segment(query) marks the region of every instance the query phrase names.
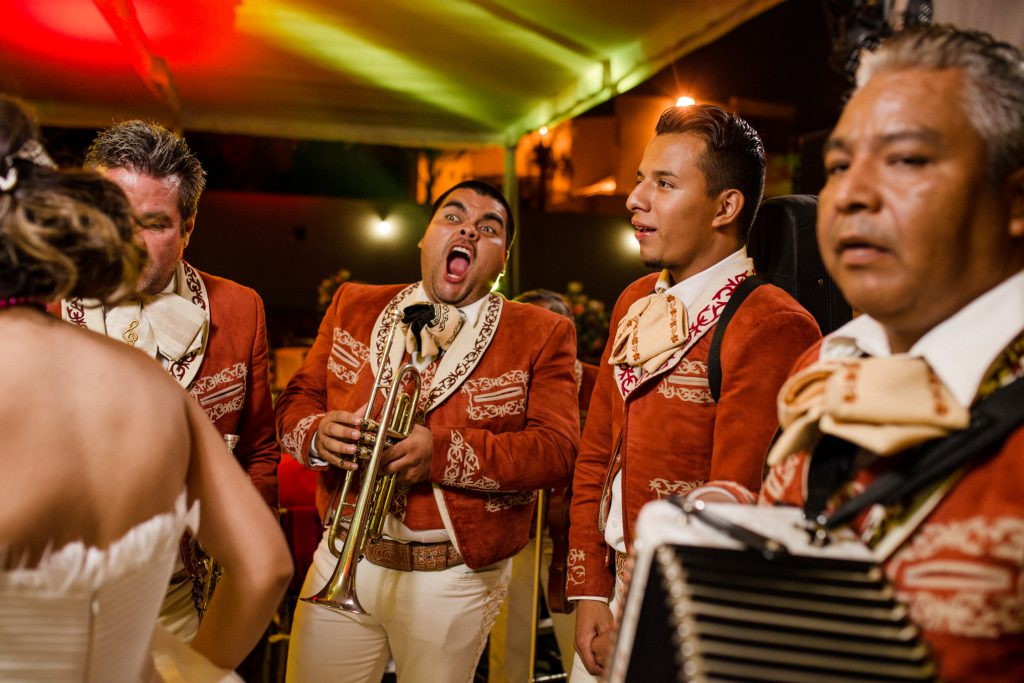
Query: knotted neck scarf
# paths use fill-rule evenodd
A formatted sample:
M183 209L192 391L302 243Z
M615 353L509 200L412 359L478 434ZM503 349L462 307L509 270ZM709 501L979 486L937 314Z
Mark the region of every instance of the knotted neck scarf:
M464 320L463 314L454 306L442 303L416 303L404 308L401 323L406 326L405 339L406 351L411 355L415 352L424 357L433 357L448 349L463 326Z
M832 436L881 456L890 456L917 445L967 427L970 417L968 409L959 404L924 359L909 357L880 357L821 361L794 375L782 386L778 401L779 417L783 432L768 454L768 465L774 465L794 453L812 450L823 436Z
M666 270L659 279L654 292L634 302L617 326L609 362L614 365L623 364L630 366L638 366L648 373L654 372L687 340L689 323L686 307L680 299L666 292L670 284Z

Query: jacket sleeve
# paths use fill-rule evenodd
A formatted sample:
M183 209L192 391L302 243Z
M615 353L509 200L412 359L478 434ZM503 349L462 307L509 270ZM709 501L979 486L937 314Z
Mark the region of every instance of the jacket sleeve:
M721 346L722 390L716 409L711 467L709 480L723 480L735 482L756 493L760 488L766 454L778 427L777 395L797 358L820 338L820 332L814 319L802 309L790 308L759 315L754 308L744 312L745 305L729 324ZM746 304L753 303L756 292Z
M522 429L497 432L483 427L429 425L433 435L433 458L429 477L432 482L456 488L481 491L524 491L565 485L570 479L579 439L578 401L575 376L576 345L574 328L569 320L562 318L557 320L551 333L531 358L525 424Z
M333 330L337 323L340 299L347 285L343 284L338 290L320 325L316 339L301 365L278 398L275 411L282 448L302 465L310 468L324 470L327 466L314 467L309 460L310 445L318 423L327 411L327 360L331 352Z
M627 307L621 296L611 314L609 339L603 352L598 371L598 375L590 400L587 418L573 475L569 535L569 554L567 566L567 596L611 597L614 585L614 575L608 564L607 545L598 524L601 497L610 461L614 454L616 437L613 427L613 414L621 405L613 374L613 366L608 363L614 332Z
M786 458L769 469L762 485L758 502L765 505L788 505L803 506L807 493L806 488L811 458L808 452L800 452ZM797 359L790 375L805 369L819 359L821 350L820 340Z
M250 290L254 309L255 329L249 364L249 382L238 426L239 442L234 454L249 476L252 483L270 506L276 508L278 499L277 470L280 454L275 425L269 381L269 358L264 310L262 300L255 291Z

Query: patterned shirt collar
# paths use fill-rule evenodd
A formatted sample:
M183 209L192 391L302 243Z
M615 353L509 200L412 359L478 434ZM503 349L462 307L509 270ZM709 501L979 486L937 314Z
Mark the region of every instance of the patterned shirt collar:
M708 268L678 283L671 284L671 277L664 270L655 287L656 291L663 292L670 294L682 301L684 306L690 309L703 291L710 283L718 280L723 272L736 269L737 266L741 266L748 257L745 246Z

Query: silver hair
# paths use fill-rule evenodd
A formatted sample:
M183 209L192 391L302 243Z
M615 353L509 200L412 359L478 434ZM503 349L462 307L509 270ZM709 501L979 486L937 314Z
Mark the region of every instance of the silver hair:
M88 150L84 164L89 167L120 168L149 175L159 179L173 177L179 180L178 204L184 230L185 225L196 213L200 196L205 186L205 171L183 138L158 124L139 120L131 120L121 122L100 132Z
M916 68L927 69L960 69L965 77L963 101L964 111L974 128L985 141L989 176L996 183L1002 183L1011 173L1024 166L1024 54L1015 47L980 31L965 30L946 25L935 25L910 29L896 34L883 41L876 50L863 56L856 75L857 87L862 88L875 74Z

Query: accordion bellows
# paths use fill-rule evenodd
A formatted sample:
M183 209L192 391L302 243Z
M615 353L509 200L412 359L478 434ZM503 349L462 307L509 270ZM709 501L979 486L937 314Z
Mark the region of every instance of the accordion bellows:
M620 623L620 633L609 674L609 681L936 681L936 669L917 629L867 549L852 540L818 550L803 541L795 527L797 510L746 508L763 528L785 529L789 553L770 559L687 517L674 505L658 502L638 525L634 571ZM779 517L775 525L764 517ZM726 509L740 506L714 506Z

